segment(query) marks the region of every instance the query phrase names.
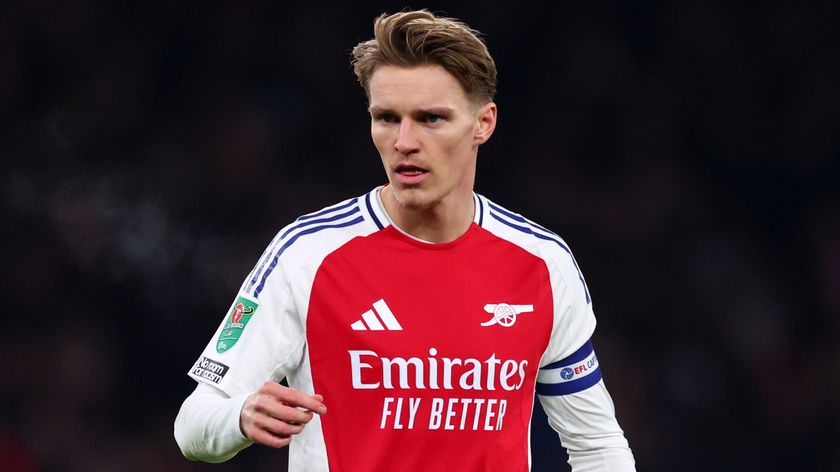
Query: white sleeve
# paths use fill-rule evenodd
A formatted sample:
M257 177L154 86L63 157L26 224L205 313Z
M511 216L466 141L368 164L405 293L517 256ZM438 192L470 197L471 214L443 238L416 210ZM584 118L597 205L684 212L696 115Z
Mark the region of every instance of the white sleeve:
M599 380L595 385L579 392L565 395L539 395L539 399L548 417L549 424L559 435L562 444L567 450L571 467L574 472L635 472L635 462L627 441L616 419L612 400L602 380Z
M241 450L253 443L242 435L239 425L240 411L249 394L244 394L231 398L218 388L199 382L196 389L183 403L174 424L174 436L184 456L189 459L213 463L223 462L231 458Z
M197 388L184 402L175 421L174 434L181 450L188 459L209 462L224 462L252 443L242 435L239 426L240 413L246 398L267 381L279 381L299 368L304 351L305 338L303 325L276 249L281 240L279 233L246 280L221 323L188 374L199 383ZM274 268L274 277L267 277Z
M279 234L249 275L214 334L189 372L189 376L195 380L216 387L231 397L255 391L266 381L280 381L300 366L305 346L305 330L298 308L292 295L284 260L275 249L279 240Z
M636 470L633 455L615 416L614 406L603 382L599 362L590 339L594 331L596 323L588 288L581 272L568 247L560 243L561 251L554 248L547 258L555 301L555 322L548 348L542 359L537 379L537 392L552 428L559 434L561 442L568 452L570 464L574 472L632 472Z

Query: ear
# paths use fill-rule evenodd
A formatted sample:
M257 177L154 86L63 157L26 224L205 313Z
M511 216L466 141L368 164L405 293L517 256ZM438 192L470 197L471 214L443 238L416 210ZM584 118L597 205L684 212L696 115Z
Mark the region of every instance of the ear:
M474 137L474 145L480 145L488 141L494 131L497 120L497 105L493 102L488 102L477 110L476 115L476 129Z

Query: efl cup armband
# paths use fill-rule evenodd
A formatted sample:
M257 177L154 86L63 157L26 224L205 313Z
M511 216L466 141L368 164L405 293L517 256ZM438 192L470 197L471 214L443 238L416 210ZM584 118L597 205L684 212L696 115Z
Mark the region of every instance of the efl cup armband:
M593 349L591 341L587 341L581 348L566 358L548 365L539 369L536 388L538 394L545 396L553 396L573 394L586 389L596 384L602 377L598 361Z

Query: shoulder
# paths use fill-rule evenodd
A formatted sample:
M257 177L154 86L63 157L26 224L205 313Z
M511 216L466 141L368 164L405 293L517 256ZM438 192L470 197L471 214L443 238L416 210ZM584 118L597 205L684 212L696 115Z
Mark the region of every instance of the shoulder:
M579 280L583 289L586 302L590 303L590 299L584 278L570 247L561 236L518 213L510 210L481 195L476 195L478 203L478 210L481 214L481 226L488 231L498 237L506 240L543 259L551 270L561 274L564 279Z
M506 208L481 195L477 195L480 210L483 216L481 226L497 236L507 240L541 256L547 256L558 250L562 253L572 253L568 245L560 236L520 214Z
M288 274L295 273L304 266L323 259L323 257L357 237L366 236L383 228L382 217L374 210L373 195L374 190L363 195L347 199L313 212L302 215L280 229L270 243L250 274L243 287L244 291L258 297L270 276L276 272L278 267L282 267L282 272Z

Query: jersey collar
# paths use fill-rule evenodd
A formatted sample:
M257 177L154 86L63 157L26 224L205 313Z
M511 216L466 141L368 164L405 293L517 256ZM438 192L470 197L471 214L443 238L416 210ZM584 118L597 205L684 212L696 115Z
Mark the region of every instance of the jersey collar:
M363 206L370 218L379 229L383 229L388 226L392 226L397 230L411 238L422 242L431 243L415 237L407 233L393 223L390 217L385 210L379 194L384 187L384 185L375 188L359 199L363 201ZM474 223L479 226L483 226L488 209L486 198L474 192L473 191L474 207Z

